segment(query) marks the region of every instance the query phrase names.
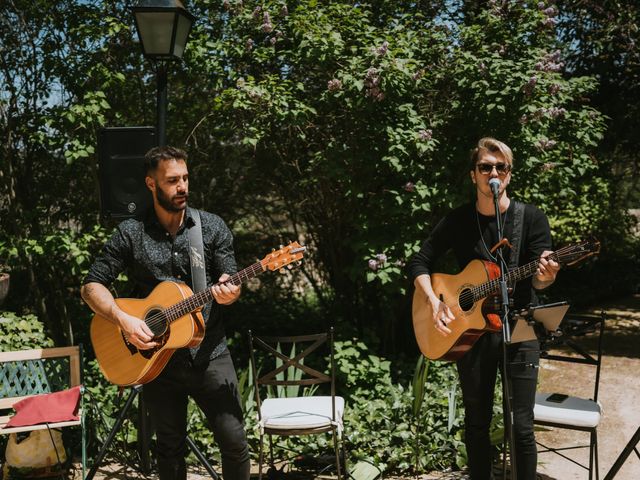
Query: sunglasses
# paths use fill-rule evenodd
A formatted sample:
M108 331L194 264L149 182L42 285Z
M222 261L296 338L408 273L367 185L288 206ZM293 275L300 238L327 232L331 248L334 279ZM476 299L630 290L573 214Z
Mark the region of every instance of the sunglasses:
M510 165L506 163L499 163L495 164L485 163L477 163L476 166L479 172L483 174L487 175L491 173L494 167L499 175L503 175L509 173L511 169Z

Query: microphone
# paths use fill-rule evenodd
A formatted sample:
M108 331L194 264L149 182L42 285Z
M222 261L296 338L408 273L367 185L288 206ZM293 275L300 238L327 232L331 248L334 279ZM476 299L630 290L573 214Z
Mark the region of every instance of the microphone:
M500 184L500 180L496 178L491 178L489 181L489 185L494 196L494 197L498 197L499 193Z

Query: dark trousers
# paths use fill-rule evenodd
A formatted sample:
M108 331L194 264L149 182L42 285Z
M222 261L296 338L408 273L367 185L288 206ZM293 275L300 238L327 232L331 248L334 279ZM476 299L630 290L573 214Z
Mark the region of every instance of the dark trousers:
M185 453L186 455L187 415L188 396L192 397L205 415L221 452L222 460L222 472L225 480L249 480L250 464L248 447L244 428L242 412L237 386L237 376L228 350L205 366L198 369L192 365L188 351L181 350L176 352L162 373L153 381L145 385L143 391L146 404L157 434L157 456L159 476L160 480L186 480L186 474Z
M485 333L475 344L457 363L462 390L465 410L465 442L467 450L469 468L472 480L488 480L492 478L492 448L490 442L490 427L493 409L495 385L498 367L502 370L502 333ZM518 480L536 480L537 450L534 435L533 416L539 359L539 346L537 340L510 345L507 350L508 374L512 383L514 431Z

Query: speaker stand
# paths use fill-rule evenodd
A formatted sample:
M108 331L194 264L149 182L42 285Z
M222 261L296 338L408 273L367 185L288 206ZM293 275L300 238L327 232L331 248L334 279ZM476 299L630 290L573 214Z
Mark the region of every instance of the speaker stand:
M109 447L122 426L133 403L136 397L142 390L142 385L137 385L132 388L128 398L108 436L92 466L84 480L92 480L105 457ZM189 436L187 434L186 443L214 480L218 480L220 478L208 461ZM143 467L146 468L145 464Z

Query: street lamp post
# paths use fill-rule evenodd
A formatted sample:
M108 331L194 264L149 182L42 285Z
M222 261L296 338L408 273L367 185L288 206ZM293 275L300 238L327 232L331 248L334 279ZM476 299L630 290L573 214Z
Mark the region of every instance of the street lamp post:
M156 68L157 92L156 128L158 146L166 145L167 78L167 61L181 60L195 17L187 11L180 0L140 0L138 4L131 8L135 18L136 27L144 55L155 62Z
M137 5L131 7L144 56L153 61L156 69L157 92L156 101L156 133L158 146L166 145L167 80L167 65L169 61L181 60L195 17L187 11L180 0L140 0ZM148 416L144 404L144 396L139 396L139 439L138 446L144 472L150 471L149 443L150 439Z

